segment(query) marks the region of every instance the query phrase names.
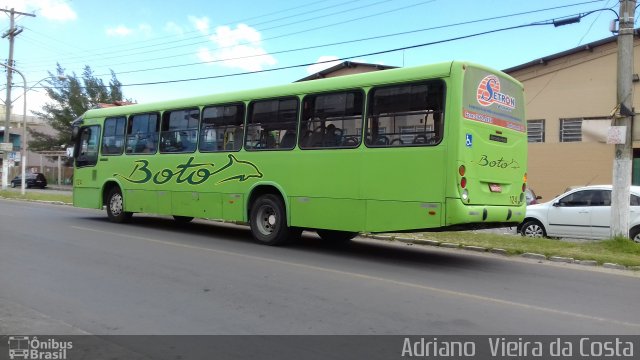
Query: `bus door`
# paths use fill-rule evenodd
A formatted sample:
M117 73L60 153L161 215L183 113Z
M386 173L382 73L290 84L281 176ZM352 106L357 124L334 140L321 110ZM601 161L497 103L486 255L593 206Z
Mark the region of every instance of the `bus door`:
M99 151L100 135L101 130L99 125L90 125L78 128L78 132L74 149L74 162L75 164L73 184L74 188L74 206L93 208L102 208L102 203L100 195L100 185L98 181L97 167Z

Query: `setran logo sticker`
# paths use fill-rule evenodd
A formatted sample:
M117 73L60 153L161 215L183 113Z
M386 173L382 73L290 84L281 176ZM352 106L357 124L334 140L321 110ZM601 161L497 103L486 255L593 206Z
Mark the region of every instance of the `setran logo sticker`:
M482 79L477 88L477 100L480 105L487 107L493 104L497 104L500 106L510 109L515 109L516 105L515 98L501 92L500 93L501 87L499 78L495 75L488 75Z

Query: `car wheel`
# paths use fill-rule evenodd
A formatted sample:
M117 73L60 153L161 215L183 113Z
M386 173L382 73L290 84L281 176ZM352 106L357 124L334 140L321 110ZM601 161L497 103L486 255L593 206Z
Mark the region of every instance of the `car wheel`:
M281 245L300 233L294 228L287 227L286 212L283 202L279 196L272 194L266 194L257 198L251 207L250 218L250 228L253 236L256 241L262 244L269 245Z
M522 236L529 237L546 237L546 231L543 226L539 221L535 220L527 220L523 225L520 230Z
M124 205L123 198L121 190L117 187L110 190L107 200L107 205L106 203L108 217L110 221L117 223L125 223L129 221L133 213L124 211Z
M630 239L637 243L640 243L640 226L636 226L630 230L630 236L629 234Z
M347 242L353 239L353 238L359 234L356 232L339 231L333 230L322 230L320 229L315 232L325 241L336 243L342 243Z
M18 185L14 182L12 182L11 185L12 188L16 188L17 186Z

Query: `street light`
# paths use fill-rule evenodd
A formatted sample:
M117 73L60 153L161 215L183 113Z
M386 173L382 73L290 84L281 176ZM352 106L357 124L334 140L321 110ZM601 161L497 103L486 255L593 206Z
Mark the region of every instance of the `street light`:
M28 88L26 86L26 78L21 72L14 68L5 64L1 63L0 64L4 67L19 74L23 80L23 95L24 99L23 104L24 104L23 111L23 123L21 147L21 194L25 195L26 179L26 169L28 145L27 138L27 92L32 89L43 81L55 77L51 76L48 76L36 82L35 84ZM8 156L4 156L3 168L2 189L5 190L8 185L8 163L7 165ZM7 113L8 113L7 117L10 117L10 108L13 102L15 102L21 96L17 96L10 104L5 104ZM60 74L56 77L60 80L65 80L67 76ZM8 132L9 128L4 130Z
M21 195L25 194L26 157L27 145L26 141L27 132L26 128L27 122L27 96L26 98L27 90L27 84L25 76L18 70L8 65L0 63L4 67L10 71L14 71L22 77L23 81L23 97L24 95L23 104L23 139L21 143ZM3 182L2 186L3 190L6 189L8 182L8 157L5 152L3 166ZM9 118L11 104L7 104L6 110L8 114L6 118ZM9 132L8 126L5 127L5 132Z

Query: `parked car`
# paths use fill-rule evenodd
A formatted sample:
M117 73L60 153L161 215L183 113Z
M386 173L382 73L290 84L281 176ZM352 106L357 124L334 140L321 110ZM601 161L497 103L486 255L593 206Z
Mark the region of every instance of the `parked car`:
M611 199L612 185L600 185L598 186L586 186L573 189L545 203L527 206L525 219L517 228L519 233L524 236L535 237L564 237L594 239L602 239L610 237ZM631 186L631 207L629 237L635 241L640 243L640 186Z
M43 189L47 186L47 181L43 173L27 173L25 179L25 186L28 188L35 187L39 187ZM20 174L11 181L11 187L15 188L21 186L21 178Z
M534 191L530 188L526 188L525 192L526 204L529 205L537 204L539 202L537 201L543 198L541 196L537 196Z

